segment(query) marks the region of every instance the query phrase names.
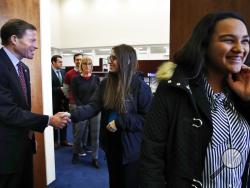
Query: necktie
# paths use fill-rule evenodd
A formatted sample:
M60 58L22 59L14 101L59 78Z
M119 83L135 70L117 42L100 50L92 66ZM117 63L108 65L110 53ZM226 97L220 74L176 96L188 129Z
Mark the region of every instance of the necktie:
M23 92L24 98L25 96L26 103L28 103L27 88L25 79L24 75L22 62L20 62L17 64L18 70L18 74L21 84ZM31 130L29 130L28 135L29 139L31 139L32 140L34 132Z
M62 78L60 70L55 71L57 72L57 76L60 82L61 85L62 83Z
M24 73L24 69L22 63L23 62L20 62L17 64L18 68L18 73L21 84L22 90L25 97L26 102L28 102L27 89L25 78Z
M20 62L16 65L18 66L18 73L21 84L22 90L25 97L26 103L28 103L27 88L24 74L24 70L22 62ZM28 138L32 140L33 136L33 134L34 134L32 130L29 130L28 134Z

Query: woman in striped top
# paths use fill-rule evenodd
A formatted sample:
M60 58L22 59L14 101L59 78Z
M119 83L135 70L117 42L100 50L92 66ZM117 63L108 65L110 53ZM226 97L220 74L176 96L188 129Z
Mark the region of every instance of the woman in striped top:
M217 12L209 14L202 19L195 28L190 38L181 50L175 54L174 61L163 65L157 73L160 83L155 94L150 111L147 116L144 131L144 137L142 145L141 166L141 187L146 188L183 188L190 187L223 188L231 187L236 188L247 187L247 183L249 167L250 133L250 69L246 64L249 52L249 36L244 18L233 12Z

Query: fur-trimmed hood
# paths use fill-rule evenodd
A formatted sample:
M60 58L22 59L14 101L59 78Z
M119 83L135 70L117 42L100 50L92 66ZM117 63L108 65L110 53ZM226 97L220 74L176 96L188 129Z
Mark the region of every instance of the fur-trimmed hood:
M159 82L163 80L167 80L171 79L174 73L177 66L178 65L170 61L163 63L158 69L157 73L156 74L156 78L158 81Z

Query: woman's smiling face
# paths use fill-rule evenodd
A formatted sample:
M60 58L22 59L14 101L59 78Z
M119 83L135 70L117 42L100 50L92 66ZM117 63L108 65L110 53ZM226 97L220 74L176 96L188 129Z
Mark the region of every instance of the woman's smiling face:
M207 53L209 60L207 65L208 71L216 71L223 74L232 73L238 73L241 69L241 67L244 63L249 52L249 37L247 29L244 23L238 19L232 18L227 18L218 22L215 27L214 32L211 38Z

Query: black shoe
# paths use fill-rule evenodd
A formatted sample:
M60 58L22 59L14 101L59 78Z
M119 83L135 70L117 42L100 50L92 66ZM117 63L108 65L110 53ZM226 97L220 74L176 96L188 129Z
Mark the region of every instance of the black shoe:
M61 146L72 147L74 145L72 143L68 142L65 140L66 141L62 141L60 144Z
M90 148L88 147L90 146L83 146L83 150L88 153L91 153L92 152Z
M72 164L77 164L79 162L79 158L78 154L73 154L72 160Z
M83 150L77 154L81 157L82 157L87 155L85 151Z
M98 159L94 159L92 160L92 164L95 168L99 169L100 168L99 164Z

